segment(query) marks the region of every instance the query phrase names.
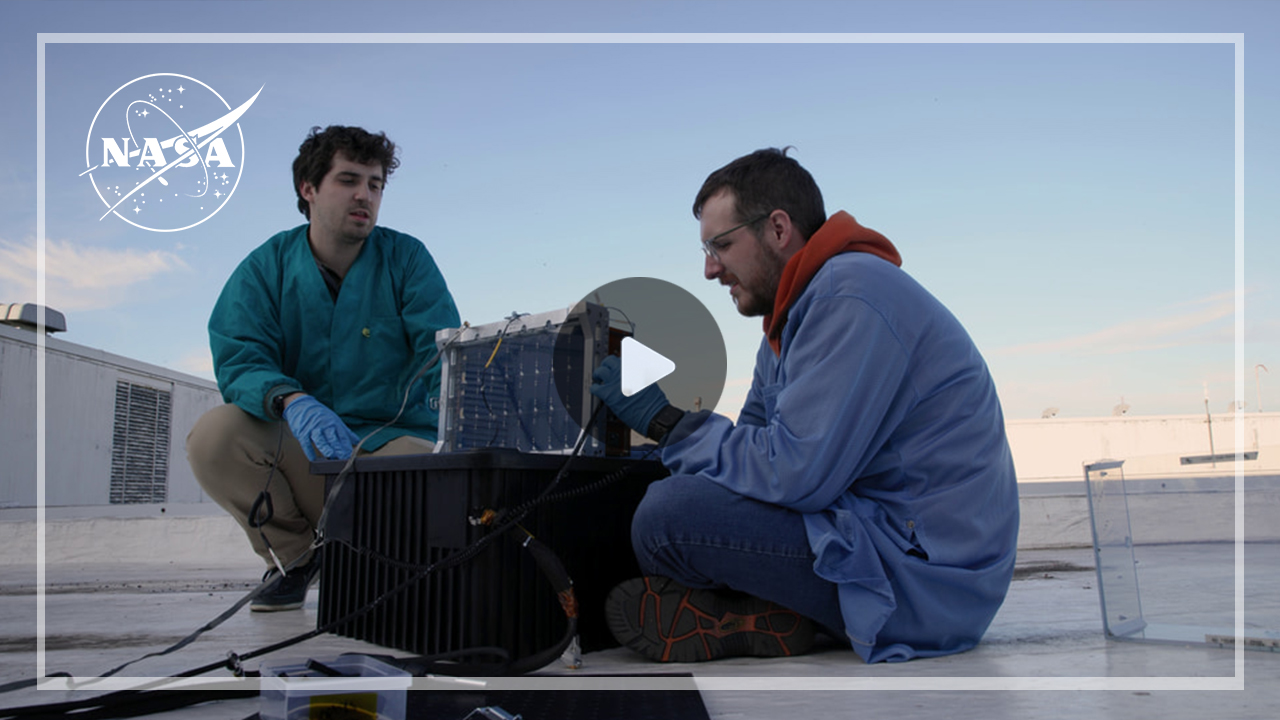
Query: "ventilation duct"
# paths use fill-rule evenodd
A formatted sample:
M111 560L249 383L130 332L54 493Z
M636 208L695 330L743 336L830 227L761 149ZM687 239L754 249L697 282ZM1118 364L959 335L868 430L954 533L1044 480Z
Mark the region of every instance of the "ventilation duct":
M0 323L34 331L38 330L38 313L42 308L44 312L44 330L46 334L66 331L66 323L65 316L60 312L51 308L29 303L17 303L13 304L0 304Z

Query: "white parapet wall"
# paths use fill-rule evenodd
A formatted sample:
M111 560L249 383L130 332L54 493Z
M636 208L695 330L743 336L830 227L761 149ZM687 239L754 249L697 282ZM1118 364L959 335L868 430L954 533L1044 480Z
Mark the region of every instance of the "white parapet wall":
M1207 416L1197 415L1017 420L1006 425L1019 480L1022 518L1019 548L1088 546L1092 542L1083 466L1101 460L1122 460L1135 543L1222 542L1233 540L1238 529L1245 541L1280 541L1280 479L1280 413L1240 413ZM1204 461L1205 457L1238 454L1242 460Z
M127 561L144 554L142 548L163 547L179 555L227 552L242 560L248 551L237 526L204 496L185 462L185 433L202 413L222 401L211 381L53 338L43 337L45 372L43 428L37 428L37 338L32 331L0 326L0 396L5 402L0 425L0 564L25 561L34 556L38 461L43 461L46 558L49 562ZM1101 460L1123 460L1125 477L1132 487L1135 529L1148 543L1231 539L1238 500L1243 499L1247 539L1280 538L1280 432L1280 413L1249 412L1236 414L1059 418L1008 421L1007 431L1018 475L1022 515L1021 548L1087 546L1091 542L1083 465ZM122 392L137 389L166 395L168 429L155 437L163 447L164 501L123 504L113 494L113 471L119 471L122 406ZM1236 453L1257 453L1239 464L1240 483L1234 461L1188 462L1183 458ZM129 526L128 544L103 540L105 530L117 530ZM37 458L37 435L45 433L45 456Z
M1211 425L1206 415L1135 416L1025 420L1008 421L1006 427L1020 483L1083 481L1083 464L1103 459L1121 459L1126 461L1126 475L1130 477L1149 477L1171 475L1204 475L1207 469L1217 473L1234 473L1234 468L1222 464L1182 464L1181 458L1216 454L1251 451L1258 452L1258 459L1245 462L1243 469L1250 474L1280 474L1280 413L1213 414Z

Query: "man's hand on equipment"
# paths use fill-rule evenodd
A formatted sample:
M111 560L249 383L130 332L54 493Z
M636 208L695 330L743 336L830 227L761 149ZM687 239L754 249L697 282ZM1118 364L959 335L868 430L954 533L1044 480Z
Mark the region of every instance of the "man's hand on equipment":
M354 446L359 440L358 436L348 428L338 415L310 395L301 394L286 404L283 415L291 431L302 447L308 459L314 462L319 459L316 454L317 448L326 459L346 459L350 457Z
M652 419L669 404L664 392L655 384L648 385L629 397L623 395L621 388L621 361L616 356L609 356L594 370L592 377L595 382L590 388L590 392L601 399L618 418L628 426L644 435L648 435Z

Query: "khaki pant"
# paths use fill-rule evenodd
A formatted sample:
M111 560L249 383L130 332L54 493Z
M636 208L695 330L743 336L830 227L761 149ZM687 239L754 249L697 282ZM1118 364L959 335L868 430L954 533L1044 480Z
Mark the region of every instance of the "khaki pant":
M212 408L200 418L187 437L188 459L196 479L208 495L231 515L244 529L255 552L264 559L269 567L273 565L263 534L285 566L308 553L324 504L325 477L310 474L309 461L285 422L265 422L245 412L232 403ZM362 450L360 454L383 456L430 453L434 446L430 441L403 435L371 453ZM248 520L252 505L267 484L269 474L273 512L272 519L260 528L249 527Z

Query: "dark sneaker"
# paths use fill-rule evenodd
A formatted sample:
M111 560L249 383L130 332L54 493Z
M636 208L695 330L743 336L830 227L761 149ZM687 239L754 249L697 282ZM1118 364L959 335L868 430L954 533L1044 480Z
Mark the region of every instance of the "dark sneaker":
M314 555L308 564L294 568L282 577L277 569L271 568L264 576L264 583L274 577L276 581L267 586L251 601L250 610L260 612L271 612L297 609L303 606L308 589L318 574L320 567L318 555Z
M621 644L653 660L661 662L694 662L736 656L776 657L802 654L812 646L815 632L813 621L774 603L732 591L690 589L668 578L651 576L624 581L611 591L606 602L606 618L611 632Z

